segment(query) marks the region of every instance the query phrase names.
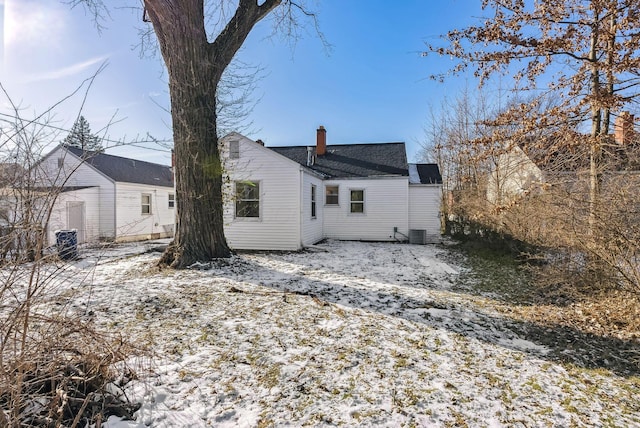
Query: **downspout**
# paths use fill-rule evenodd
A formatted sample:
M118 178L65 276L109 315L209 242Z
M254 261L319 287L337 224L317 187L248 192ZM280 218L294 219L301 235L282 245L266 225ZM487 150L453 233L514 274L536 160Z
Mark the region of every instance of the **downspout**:
M157 189L153 189L153 201L154 209L152 213L151 231L151 235L150 239L153 239L153 235L157 232L155 232L156 227L159 227L160 219L160 215L158 202L158 198Z
M300 165L299 169L300 179L300 199L299 197L300 205L300 225L299 232L300 234L299 239L299 245L301 249L304 248L304 218L305 220L304 211L305 202L304 197L304 170ZM307 145L307 155L306 166L309 167L314 164L313 153L313 147Z
M298 198L300 206L299 207L299 226L298 231L299 237L299 250L304 248L303 238L304 232L303 234L304 228L304 177L303 168L299 165L299 198Z
M113 185L113 222L112 221L113 229L113 242L116 242L118 237L117 228L117 184L114 180Z
M408 176L406 179L406 183L405 204L406 209L405 214L405 225L409 231L411 227L409 220L410 214L410 186L409 184L410 180ZM393 233L392 238L397 242L404 242L397 238L398 234L407 239L405 240L409 242L409 237L403 233L399 231L397 225L393 229Z
M407 233L411 233L409 231L411 228L410 220L411 202L411 198L410 179L408 176L406 179L406 204L405 202L406 212L405 222L407 229ZM403 234L406 238L408 243L409 237Z

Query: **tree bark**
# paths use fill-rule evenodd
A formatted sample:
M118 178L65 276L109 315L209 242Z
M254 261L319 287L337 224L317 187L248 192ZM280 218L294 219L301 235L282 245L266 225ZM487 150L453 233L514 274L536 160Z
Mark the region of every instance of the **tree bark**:
M600 71L598 65L597 49L598 41L598 30L594 27L591 37L591 45L589 58L591 62L591 122L591 132L589 150L589 208L588 233L591 237L595 234L596 212L597 204L599 196L599 174L600 140L602 113L600 95L601 86L600 83Z
M163 58L168 69L175 154L176 212L176 227L174 239L161 258L159 265L177 268L186 268L196 263L205 263L216 258L230 257L231 252L224 235L222 186L223 172L218 145L216 107L216 91L223 73L255 24L279 4L281 0L266 0L259 6L257 0L240 0L236 12L225 28L211 44L208 40L205 28L203 0L145 0L145 7L157 37Z

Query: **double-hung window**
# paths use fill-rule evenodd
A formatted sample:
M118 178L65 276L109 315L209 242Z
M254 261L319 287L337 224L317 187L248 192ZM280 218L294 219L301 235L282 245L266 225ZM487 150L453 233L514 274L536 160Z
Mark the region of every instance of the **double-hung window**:
M360 189L351 189L350 192L350 213L364 214L364 190Z
M238 140L234 140L229 142L229 158L232 159L239 159L240 157L240 149L239 142Z
M150 194L143 193L141 196L141 213L144 215L148 215L152 214L152 195Z
M311 218L315 219L316 217L316 187L315 185L311 185Z
M235 216L238 218L260 218L260 191L259 182L242 181L235 183L236 187L236 207Z
M326 186L325 189L325 204L328 205L338 205L339 203L339 186Z
M169 193L168 196L168 207L169 209L173 209L175 206L175 194L171 193Z

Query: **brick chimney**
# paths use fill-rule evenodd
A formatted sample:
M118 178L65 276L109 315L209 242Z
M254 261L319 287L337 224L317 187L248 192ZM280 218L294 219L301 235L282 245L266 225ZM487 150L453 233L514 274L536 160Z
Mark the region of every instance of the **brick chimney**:
M624 145L631 143L634 136L634 115L630 114L631 113L625 111L620 114L616 119L614 126L614 131L615 141L617 144Z
M318 127L317 132L317 136L316 155L319 156L325 155L326 151L326 130L323 125Z

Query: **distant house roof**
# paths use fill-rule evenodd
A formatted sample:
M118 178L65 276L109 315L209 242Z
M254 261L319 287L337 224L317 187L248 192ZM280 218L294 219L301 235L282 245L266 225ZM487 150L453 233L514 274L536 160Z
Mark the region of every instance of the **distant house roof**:
M73 191L82 190L89 188L99 187L97 186L65 186L60 189L61 194L62 193L69 192Z
M518 143L518 146L522 151L541 171L550 172L573 172L584 169L589 167L588 145L582 139L588 137L573 133L567 132L565 134L546 136L542 138L535 138L529 137Z
M409 170L409 180L410 184L442 184L442 177L437 164L409 164L408 168Z
M88 185L90 186L62 186L64 187L41 186L30 188L35 192L43 194L59 193L63 193L86 189L91 188L100 187L98 186L94 186Z
M542 171L549 173L561 173L585 171L590 169L589 135L572 134L572 139L551 138L541 143L530 139L518 145L524 154ZM640 140L628 139L625 144L617 143L611 135L608 142L601 146L602 150L599 161L600 167L610 171L621 171L638 170L640 166L639 158L640 150Z
M110 178L117 182L122 182L153 185L165 187L174 187L173 174L169 166L163 165L96 152L86 152L80 149L72 147L65 147L68 151L82 159L87 163Z
M404 143L398 142L394 143L362 144L334 145L327 145L325 155L316 156L315 146L268 147L272 150L298 163L322 174L328 178L345 178L368 177L396 175L397 176L409 176L405 147ZM311 162L307 162L310 158L309 149L311 150Z

